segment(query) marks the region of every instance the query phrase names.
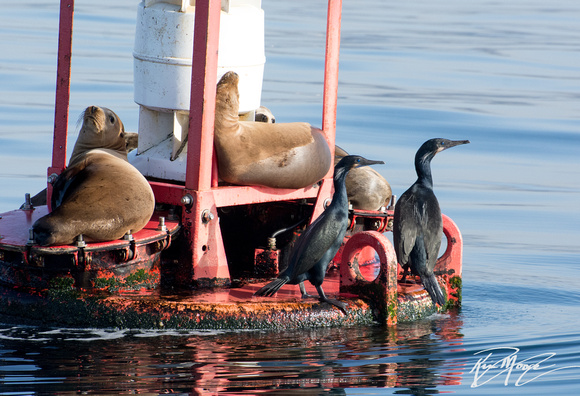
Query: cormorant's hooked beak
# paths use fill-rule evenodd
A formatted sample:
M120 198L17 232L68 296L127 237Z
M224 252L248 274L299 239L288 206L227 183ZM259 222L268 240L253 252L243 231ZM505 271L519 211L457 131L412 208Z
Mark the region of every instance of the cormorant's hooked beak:
M384 161L374 160L370 160L362 158L361 161L356 163L354 167L356 168L364 166L372 165L377 164L385 164L385 162Z
M448 149L452 147L458 146L459 145L468 144L471 142L468 140L461 140L453 141L450 140L446 141L444 146L440 146L438 150L436 151L439 152Z

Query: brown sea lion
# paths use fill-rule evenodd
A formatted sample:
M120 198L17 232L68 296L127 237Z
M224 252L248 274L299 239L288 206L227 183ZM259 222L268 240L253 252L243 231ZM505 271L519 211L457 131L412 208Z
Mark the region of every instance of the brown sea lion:
M229 183L243 185L259 185L278 188L301 188L309 186L321 180L328 172L332 163L329 147L321 130L313 127L307 123L268 123L239 120L238 112L239 108L238 75L230 71L223 76L217 85L214 141L218 162L219 178Z
M376 171L369 167L360 167L351 170L348 174L346 180L346 185L349 201L353 206L354 209L372 210L377 210L384 206L389 206L392 193L389 183ZM267 107L261 106L255 111L255 120L259 122L271 123L275 123L275 116ZM344 157L349 154L339 146L335 146L335 153L334 166Z
M125 152L125 156L132 150L138 148L138 133L128 132L124 132L123 135L126 143L125 147L126 151ZM41 206L47 204L47 193L46 188L30 198L30 204L33 206ZM22 204L20 209L23 209L25 204ZM83 117L84 117L84 112L82 113ZM70 167L70 160L69 165Z
M369 167L360 167L351 170L347 175L346 180L346 186L348 198L354 209L371 210L377 210L384 206L385 207L389 205L391 199L392 191L390 186L386 179L376 171ZM338 146L335 146L335 154L334 163L336 164L345 156L349 155L347 152Z
M153 213L155 202L154 196L149 184L142 174L127 161L127 142L122 122L115 113L108 109L91 106L84 111L83 124L76 142L69 165L54 183L51 202L52 212L36 221L33 226L35 243L45 246L52 245L71 244L78 235L82 234L85 240L90 242L115 240L120 238L128 232L137 232L145 226Z
M255 122L275 123L275 117L272 112L268 108L264 106L260 106L255 112Z

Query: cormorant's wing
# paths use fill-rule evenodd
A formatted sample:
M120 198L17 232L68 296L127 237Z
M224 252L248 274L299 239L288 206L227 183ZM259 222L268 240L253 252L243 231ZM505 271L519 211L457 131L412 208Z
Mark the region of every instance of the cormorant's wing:
M403 266L408 264L409 256L415 245L417 235L420 230L420 225L415 215L416 209L416 201L412 186L406 192L402 194L397 203L394 215L395 216L394 223L393 236L397 258L399 263Z
M430 192L431 197L427 200L425 200L424 205L423 232L426 249L427 260L427 267L429 271L433 271L439 254L439 250L441 245L443 232L441 211L437 200L431 189Z
M306 230L297 241L295 245L290 259L289 268L292 267L291 279L307 272L315 266L337 239L341 230L341 222L327 210L320 215Z

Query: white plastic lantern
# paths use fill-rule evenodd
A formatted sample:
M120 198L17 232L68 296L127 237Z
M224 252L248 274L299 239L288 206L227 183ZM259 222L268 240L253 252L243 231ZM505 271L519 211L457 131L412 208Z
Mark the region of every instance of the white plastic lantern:
M185 181L185 149L181 145L187 133L191 84L191 72L195 11L195 0L143 0L138 7L134 54L134 101L140 105L139 124L139 148L130 154L130 161L145 175L163 179ZM240 112L253 119L254 112L260 105L264 65L264 14L261 8L261 0L222 0L220 20L218 63L218 79L228 71L233 70L240 76L239 88L240 94Z

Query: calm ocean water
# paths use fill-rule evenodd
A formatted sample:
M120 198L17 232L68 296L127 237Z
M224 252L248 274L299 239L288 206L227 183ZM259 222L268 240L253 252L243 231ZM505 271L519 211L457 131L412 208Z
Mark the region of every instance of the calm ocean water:
M428 138L470 139L471 144L441 153L433 162L435 188L443 210L459 225L464 237L463 308L457 313L436 316L389 330L381 327L270 332L163 332L23 327L0 320L0 395L55 394L187 394L246 393L349 394L576 395L580 385L580 169L580 28L580 4L577 0L496 2L487 0L386 2L344 0L337 140L348 151L387 162L376 169L387 178L398 196L415 180L412 160L417 147ZM58 17L58 1L39 0L31 2L0 0L0 213L19 207L26 192L35 193L44 187L51 154ZM75 117L88 105L101 105L115 109L129 130L137 131L138 109L133 100L132 53L137 1L76 1L71 98L71 141L76 139ZM263 0L266 17L266 64L262 103L272 109L279 122L304 120L320 126L326 2ZM510 369L487 366L511 355Z

